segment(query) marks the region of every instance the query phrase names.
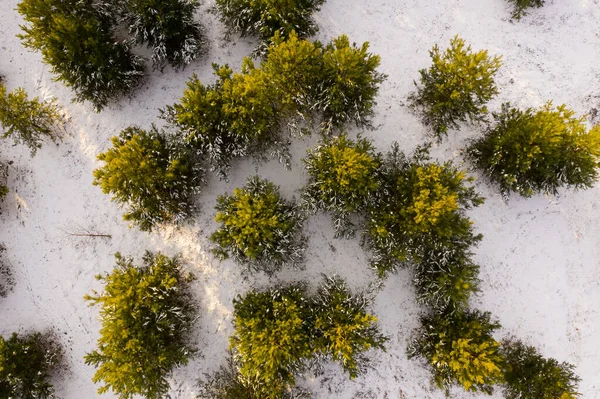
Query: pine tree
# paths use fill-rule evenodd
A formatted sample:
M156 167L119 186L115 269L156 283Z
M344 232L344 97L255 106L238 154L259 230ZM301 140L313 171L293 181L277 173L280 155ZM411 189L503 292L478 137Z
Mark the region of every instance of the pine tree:
M240 365L235 360L233 356L229 356L226 364L221 366L218 370L201 381L199 381L200 385L199 399L308 399L311 397L310 392L294 387L290 387L282 386L279 388L264 384L259 378L255 377L247 378L241 375L239 371Z
M229 28L231 33L239 33L242 37L250 35L257 35L263 42L263 46L266 46L270 39L277 33L286 38L294 30L300 38L304 38L314 35L318 30L311 15L319 10L325 0L217 0L216 5L221 17L222 22Z
M446 242L439 242L433 243L420 251L419 261L415 263L413 282L416 289L417 303L430 306L435 312L450 313L467 309L470 296L479 291L480 278L478 278L479 268L472 260L472 252L468 249L472 243L454 239L454 237Z
M373 192L378 189L377 171L381 162L380 155L376 153L370 141L359 137L356 141L348 139L344 133L340 137L327 138L313 150L309 150L307 156L303 161L308 172L309 179L302 196L303 204L310 212L325 211L333 213L336 235L348 237L353 235L352 225L349 219L349 215L355 212L364 211Z
M518 20L523 16L527 15L527 9L530 8L534 8L534 7L538 8L543 6L546 0L507 0L514 5L512 16L512 18Z
M38 398L43 399L55 398L54 389L49 380L52 374L61 364L63 353L61 346L50 334L42 334L38 332L22 334L13 333L8 340L0 336L0 398L7 399L17 398L28 399Z
M304 251L306 244L306 240L301 231L304 221L304 217L294 203L285 200L281 197L278 187L267 180L255 176L248 179L245 187L235 190L233 195L223 195L218 197L216 208L218 212L215 220L221 224L220 228L209 237L217 245L213 252L223 259L231 256L237 261L246 265L252 270L262 270L269 273L279 270L285 263L295 267L300 265L304 258Z
M580 380L574 373L574 365L564 362L560 363L554 358L543 358L534 347L525 345L522 341L514 340L502 341L502 354L506 358L507 368L505 375L506 380L504 394L505 399L575 399L581 396L576 390Z
M365 42L358 48L354 42L351 46L347 36L343 35L334 40L325 47L323 56L324 76L317 96L318 100L317 105L323 115L325 129L337 128L342 126L346 123L354 122L358 127L370 126L370 119L374 114L373 109L376 104L375 99L380 85L387 76L376 71L380 64L380 56L368 53L369 43Z
M563 105L554 108L550 102L537 111L530 108L523 111L504 104L500 113L494 114L496 124L486 132L484 136L474 141L468 149L468 154L477 166L487 174L491 180L498 184L503 195L507 196L511 192L516 192L525 197L538 193L557 194L558 188L565 186L571 186L576 189L588 188L594 185L600 164L600 126L594 127L588 131L585 124L585 118L574 117L574 112Z
M314 323L311 319L310 306L303 287L295 285L263 292L252 291L234 300L234 334L230 339L230 346L239 357L241 366L240 373L244 379L257 380L265 389L280 393L288 386L293 385L295 380L294 374L303 369L307 360L313 357Z
M116 41L112 36L112 18L96 10L93 0L23 0L18 6L18 10L28 24L22 27L24 34L19 35L24 46L41 52L45 63L49 64L53 73L57 75L55 79L74 89L76 101L90 101L98 112L112 100L130 92L141 83L144 73L143 59L131 54L127 45Z
M499 93L494 81L494 76L502 64L500 57L489 58L487 50L472 53L471 46L467 46L464 40L456 36L451 41L450 46L442 53L436 44L429 53L434 64L429 68L420 70L420 86L415 82L418 91L408 96L412 106L421 110L424 124L432 127L434 134L439 141L447 134L449 129L457 129L460 122L474 122L484 120L487 112L486 103Z
M436 245L464 245L468 247L482 238L473 233L472 223L465 215L465 210L481 204L483 200L472 187L467 186L473 179L467 178L464 171L460 171L449 162L442 164L429 161L428 147L418 147L410 160L400 150L395 142L392 149L382 163L379 173L380 188L373 193L373 198L370 202L367 215L367 243L374 253L372 264L381 275L394 270L398 265L408 261L418 263L424 258L423 249Z
M379 64L379 57L367 52L368 43L359 48L354 45L350 46L347 38L341 36L325 49L322 44L300 40L293 31L286 42L280 34L275 36L265 60L257 67L250 58L245 58L240 73L234 73L229 66L212 65L218 80L212 85L203 85L195 75L190 81L180 101L162 111L162 117L204 156L210 163L211 169L219 172L221 178L226 178L231 159L251 155L265 161L267 153L290 168L289 139L281 134L282 128L287 127L291 134L308 133L313 121L320 117L327 119L323 126L328 131L345 123L354 122L358 125L366 125L374 104L374 97L383 78L375 69Z
M200 25L194 21L194 15L199 5L197 0L127 0L124 5L125 10L124 17L126 25L138 44L145 44L152 49L152 60L154 67L162 70L167 62L175 68L184 67L195 59L204 49L206 43L202 36L202 31Z
M193 213L195 209L190 199L190 195L198 193L202 182L203 171L190 156L189 151L182 149L173 139L169 139L160 134L154 126L149 132L137 127L130 127L122 131L120 135L111 139L114 147L98 155L99 160L105 162L104 167L94 170L94 185L100 186L105 194L113 194L112 200L128 208L123 220L130 221L145 231L149 231L159 223L181 223Z
M111 390L122 399L130 399L137 395L157 399L165 396L169 388L167 378L174 367L186 364L195 351L187 343L187 335L193 323L195 311L188 287L189 279L181 273L179 257L169 258L163 255L147 252L144 257L142 266L136 266L131 258L122 257L119 253L115 254L117 264L112 273L97 277L105 283L104 291L100 293L95 292L85 298L93 305L100 305L102 325L98 342L98 348L85 356L85 363L98 367L92 381L103 384L97 391L101 394Z
M408 349L409 358L418 357L423 358L428 364L433 374L433 380L440 389L447 389L455 383L463 387L465 391L476 392L492 393L494 385L504 382L503 372L505 360L500 351L499 344L492 336L493 332L500 327L499 323L490 320L490 314L477 311L464 311L451 314L443 314L437 313L424 317L421 321L421 327L416 333L416 338Z
M246 58L241 72L236 74L227 66L212 64L218 79L214 85L204 86L195 75L190 80L179 103L167 107L162 113L162 117L185 137L187 141L206 157L213 171L218 171L221 178L226 179L231 159L248 155L260 155L270 150L279 155L281 144L277 132L279 120L275 106L275 90L262 70L256 68L250 59ZM284 149L280 158L285 163L289 163Z
M311 133L307 131L302 131L302 127L313 124L315 117L315 105L318 101L317 96L322 85L324 67L323 46L320 42L313 42L299 38L296 32L292 31L287 38L276 33L269 48L264 61L261 66L273 87L277 104L277 112L286 122L292 133Z
M385 349L384 345L389 339L382 334L377 323L377 317L367 312L367 307L370 301L365 293L352 294L344 280L336 276L332 278L326 277L320 286L315 300L315 320L316 350L330 357L335 361L339 362L352 379L365 372L370 361L364 353L372 349Z
M30 101L27 94L23 88L19 88L9 93L0 79L0 125L2 125L5 131L2 137L5 138L11 137L16 144L22 143L28 146L33 156L42 145L42 138L45 136L49 138L54 142L60 139L58 131L64 123L64 119L60 112L60 108L55 100L48 102L41 102L37 96Z

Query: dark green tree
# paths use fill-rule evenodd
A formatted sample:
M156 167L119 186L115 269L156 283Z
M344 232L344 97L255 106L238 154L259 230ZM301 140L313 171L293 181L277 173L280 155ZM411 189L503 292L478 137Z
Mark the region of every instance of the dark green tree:
M359 48L354 42L351 46L347 36L343 35L334 40L325 47L323 55L323 63L324 67L322 82L318 87L317 100L318 109L323 113L324 125L326 130L343 126L344 124L353 122L358 126L370 126L370 119L374 114L373 109L376 104L375 99L381 84L387 76L376 71L380 64L380 57L368 52L369 43L365 42Z
M239 371L240 365L235 360L233 356L229 356L226 364L221 366L217 371L200 381L200 392L198 398L203 399L307 399L311 397L310 392L294 387L288 387L282 386L281 389L273 389L273 386L266 385L258 378L245 378Z
M352 224L349 219L350 214L365 210L369 199L379 186L377 171L381 163L381 158L368 139L359 138L355 141L349 139L343 134L338 137L327 138L313 150L309 150L307 156L303 161L310 177L302 195L303 205L312 213L319 211L327 211L333 214L336 235L350 237L353 233Z
M471 243L451 238L450 240L431 244L421 251L420 260L414 264L413 279L417 294L417 303L427 305L437 312L450 313L467 309L471 295L478 292L480 281L478 277L480 267L474 263L471 258L473 254L469 249Z
M52 374L61 365L63 351L59 343L49 334L42 334L38 332L22 334L13 333L8 340L0 336L0 398L5 399L19 398L24 399L46 399L55 398L54 389L49 380Z
M372 264L383 276L387 271L392 271L400 264L407 262L419 263L424 257L423 249L438 245L460 245L467 248L482 238L474 234L471 222L465 214L465 210L481 204L484 199L471 187L467 186L473 179L467 177L465 172L459 170L449 162L442 164L429 161L428 147L419 147L411 158L406 157L399 149L398 145L394 143L392 149L384 159L379 171L380 188L374 192L368 208L367 219L367 244L373 252Z
M152 60L154 67L162 70L167 62L175 68L184 67L198 57L206 45L200 25L194 21L194 15L199 5L197 0L127 0L124 5L124 21L138 44L144 44L152 49Z
M149 132L137 127L130 127L122 131L120 135L111 139L114 147L98 155L99 160L105 162L104 166L94 171L94 185L100 186L105 194L113 194L112 200L128 208L123 219L129 221L148 232L159 223L180 223L191 215L195 209L189 196L198 193L203 181L203 171L187 150L173 140L162 135L153 127Z
M132 55L127 45L116 40L112 35L112 17L99 11L94 6L94 0L24 0L16 7L28 24L22 26L24 34L19 35L24 46L41 52L45 63L49 64L53 73L57 75L55 79L74 89L76 101L90 101L97 112L112 100L130 92L140 84L144 74L143 60L139 57Z
M131 258L122 257L119 253L115 254L117 264L112 273L97 277L105 283L104 291L84 298L93 305L101 305L100 312L102 323L97 349L85 356L85 363L98 367L92 381L104 384L97 391L101 394L111 390L122 399L132 399L136 394L151 399L163 398L169 389L167 378L174 367L186 364L195 351L188 343L187 336L193 323L195 311L188 286L190 278L181 273L179 257L169 258L163 255L148 252L144 255L142 266L136 266Z
M506 360L507 368L505 375L506 380L504 394L505 399L575 399L581 396L577 391L577 385L580 380L574 373L574 365L565 362L559 363L555 358L545 358L539 354L535 347L526 345L522 341L511 339L502 342L501 351Z
M518 20L523 16L527 15L527 10L534 7L538 8L543 6L546 0L507 0L513 4L513 9L512 18Z
M492 336L493 332L501 327L498 322L491 321L489 312L469 311L462 311L451 314L436 313L422 318L420 328L416 333L416 339L409 345L408 352L409 358L419 357L425 360L433 373L433 380L440 389L446 389L455 384L462 386L466 391L492 393L494 385L504 382L504 376L503 372L505 359L500 350L500 345Z
M277 32L284 38L289 36L293 30L302 38L309 37L316 33L318 29L313 20L312 15L318 10L325 0L216 0L216 7L220 14L222 22L229 28L232 33L238 33L242 36L257 35L266 46L271 39Z
M233 195L223 195L218 197L216 208L218 212L215 220L221 224L220 228L211 235L210 239L218 245L213 251L222 259L231 256L237 261L246 265L252 270L262 270L269 273L279 270L285 263L295 267L300 265L304 258L306 240L302 233L302 226L305 219L298 207L292 202L284 200L280 195L278 187L267 180L255 176L248 179L246 184L243 188L235 190Z
M487 113L486 103L499 93L494 81L494 76L502 64L499 56L491 58L486 50L473 53L470 46L467 46L464 40L456 36L451 41L450 46L442 53L437 45L429 52L433 62L431 68L420 70L420 84L415 83L417 90L408 97L413 107L417 108L422 112L424 124L431 126L436 139L440 140L447 135L449 129L457 129L460 122L472 122L484 120Z
M511 192L516 192L522 196L527 197L537 193L557 194L558 188L565 186L571 186L576 189L589 188L595 183L600 165L600 125L587 130L584 118L575 117L574 112L563 105L554 108L550 102L537 111L530 108L523 111L504 104L500 113L494 114L496 124L486 132L484 136L475 140L468 149L468 154L475 164L479 168L494 182L498 184L503 195L507 196Z
M18 88L11 92L7 92L6 88L0 79L0 123L5 131L2 138L12 138L16 144L24 144L28 146L33 156L42 145L42 137L48 137L54 142L60 139L59 129L61 128L64 122L64 118L60 112L60 108L54 100L47 102L40 101L38 97L29 100L27 94L23 88Z
M371 301L365 293L353 294L348 287L344 280L336 276L331 278L325 277L314 300L315 336L315 347L317 351L340 363L351 379L365 372L369 364L369 359L365 353L372 349L380 349L385 350L385 343L389 340L381 332L377 323L377 317L369 313L367 308Z
M310 304L306 296L304 287L296 285L262 292L252 291L234 300L234 334L230 339L230 346L240 361L240 373L243 378L261 385L263 390L270 390L276 394L267 398L275 398L288 387L294 385L295 374L305 368L307 360L314 356L314 322L311 315Z

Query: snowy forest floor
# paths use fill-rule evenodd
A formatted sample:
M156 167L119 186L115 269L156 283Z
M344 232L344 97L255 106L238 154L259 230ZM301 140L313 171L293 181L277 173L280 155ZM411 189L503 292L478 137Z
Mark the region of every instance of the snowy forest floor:
M188 268L198 277L194 284L201 311L194 338L202 354L172 375L170 398L193 398L197 391L196 380L225 362L231 326L232 298L254 287L264 287L282 281L306 280L315 285L321 273L339 274L354 287L364 287L375 279L359 240L334 240L329 215L312 216L306 228L310 240L305 271L286 270L271 278L261 274L245 278L234 261L220 262L209 253L208 235L216 228L213 209L217 196L242 185L248 176L257 173L278 183L287 198L297 195L306 178L300 159L317 137L294 141L292 171L286 171L274 161L257 167L249 160L234 164L229 183L212 178L197 202L201 209L193 224L177 229L166 227L147 235L121 221L122 211L92 183L92 170L99 166L96 155L110 147L109 139L131 124L147 128L158 119L159 109L178 100L189 77L195 72L203 82L213 82L211 63L227 63L237 71L244 56L249 55L257 42L247 39L224 40L224 28L215 15L207 12L214 2L207 0L196 17L207 29L210 42L208 54L182 71L151 72L143 88L97 115L89 104L70 104L71 91L54 81L40 54L26 51L16 36L23 21L15 10L18 0L1 0L0 5L0 74L5 76L8 88L24 87L32 96L57 97L71 118L64 140L57 146L48 141L33 159L26 148L1 142L0 162L12 161L8 183L11 192L2 205L0 240L7 248L5 255L12 265L16 283L12 294L0 300L0 334L33 329L55 331L66 349L69 367L55 383L60 399L96 398L96 386L90 381L95 369L83 363L84 354L94 349L99 333L98 309L88 307L82 296L102 287L94 276L112 270L115 251L139 259L146 250L183 255ZM363 1L327 0L315 18L321 30L315 38L324 42L344 33L355 43L370 42L372 52L381 55L381 71L389 76L380 89L373 130L363 132L384 152L396 140L406 153L428 140L426 129L405 105L419 70L430 65L428 51L437 42L443 49L457 33L474 47L503 56L504 65L495 79L502 93L488 106L493 111L506 101L522 107L538 107L548 100L567 105L583 116L600 107L600 0L552 0L517 23L510 20L510 6L506 0L379 0ZM539 348L543 355L576 364L582 398L600 398L600 208L597 201L600 185L582 192L563 191L556 197L511 198L505 203L496 189L482 180L474 182L486 199L485 204L468 213L483 238L474 258L481 265L482 293L471 302L473 307L491 312L503 325L496 338L516 336ZM312 390L315 398L362 398L417 399L445 397L430 384L430 374L419 361L407 360L405 348L422 310L416 304L408 271L390 275L372 307L389 339L386 352L373 353L373 370L350 382L339 366L327 366L322 375L299 378L299 384ZM478 134L477 127L465 126L432 150L435 158L463 163L461 151L468 139ZM68 234L84 229L110 234L111 238L80 238ZM453 389L453 398L480 397Z

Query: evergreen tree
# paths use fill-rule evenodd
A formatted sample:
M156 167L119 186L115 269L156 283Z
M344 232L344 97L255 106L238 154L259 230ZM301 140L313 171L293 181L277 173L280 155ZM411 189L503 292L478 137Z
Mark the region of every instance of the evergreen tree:
M202 153L209 162L212 170L218 170L221 178L226 178L228 169L233 158L252 155L264 160L268 153L290 168L289 139L281 134L282 127L287 127L290 133L307 133L312 122L320 116L326 119L325 130L353 121L358 125L367 124L382 75L375 71L380 58L367 52L368 44L363 45L361 49L349 45L348 38L340 37L325 49L321 44L300 40L293 31L287 41L282 40L282 35L276 35L265 60L257 67L249 58L244 59L240 73L235 73L227 66L213 65L218 80L212 85L203 85L195 75L189 82L180 101L162 111L162 117Z
M421 251L420 261L415 264L413 281L417 292L417 303L427 305L437 312L450 313L467 309L471 294L479 292L479 266L474 263L471 258L473 254L469 249L471 243L451 238L448 242L432 243Z
M311 212L326 211L333 213L336 235L349 237L353 234L352 225L348 218L351 213L364 210L371 195L379 186L377 178L377 171L381 162L380 155L376 153L370 141L366 139L359 138L355 141L349 139L343 133L340 137L327 138L313 150L309 150L307 157L303 160L309 175L309 179L302 196L304 206Z
M106 283L103 292L94 294L85 298L93 305L101 305L101 313L102 326L97 349L85 356L85 363L98 367L92 381L105 384L97 391L101 394L111 389L122 399L130 399L137 395L155 399L164 397L170 387L167 379L173 368L185 364L195 351L187 343L187 335L193 323L195 313L188 287L189 278L185 277L180 270L180 262L178 258L169 258L163 255L146 252L141 267L134 266L132 258L123 258L119 253L115 254L117 266L112 273L97 277Z
M315 105L318 101L317 96L323 84L318 83L323 80L324 68L323 45L319 42L313 42L299 38L295 31L292 31L286 39L277 32L273 38L265 59L261 66L273 87L277 104L277 113L285 120L292 133L303 132L299 126L311 124L315 118Z
M49 381L51 375L61 363L63 352L61 347L50 334L33 333L21 334L14 333L7 339L0 337L0 398L5 399L19 398L24 399L44 399L55 398L53 386Z
M474 141L468 149L468 153L476 165L488 175L490 179L499 185L503 195L507 196L511 192L518 192L521 196L528 197L539 192L555 194L561 186L572 186L576 189L592 187L598 175L597 169L600 164L600 125L588 131L585 125L585 118L574 118L574 112L563 105L553 108L551 101L537 111L530 108L523 111L504 104L500 113L494 114L496 124L486 132L484 136Z
M415 82L418 91L408 96L412 106L421 109L423 116L423 122L427 125L432 127L434 134L439 141L448 134L448 129L457 129L460 122L484 120L487 109L485 104L499 93L494 81L494 76L502 64L500 57L489 58L487 50L473 53L470 46L467 46L464 40L456 36L451 40L450 47L442 53L436 44L429 53L434 64L429 68L420 70L420 86Z
M213 170L219 171L221 178L225 178L232 158L250 155L259 155L275 148L274 153L281 154L277 149L281 145L277 132L279 120L275 106L275 92L263 70L255 68L250 58L246 58L241 72L234 74L228 66L213 65L218 79L214 85L204 86L195 75L190 80L179 103L167 107L163 112L163 118L183 134L188 142L207 158ZM280 158L287 163L284 149Z
M152 60L154 67L162 70L167 62L176 68L184 67L195 59L202 51L206 44L202 36L200 25L194 21L194 15L199 5L197 0L127 0L125 4L125 11L124 18L129 30L138 44L145 44L152 49Z
M18 88L8 94L6 88L0 80L0 125L2 125L5 131L2 137L5 138L11 137L16 144L22 143L26 145L30 148L32 157L42 145L42 138L45 136L56 142L60 137L57 130L62 126L64 119L60 112L60 108L55 101L45 102L40 101L38 97L29 100L27 94L23 88Z
M98 112L112 100L130 92L139 85L144 75L143 59L131 54L126 44L118 42L112 37L112 26L111 17L94 9L94 0L23 0L18 6L18 11L29 25L21 27L25 33L19 36L25 47L41 51L44 62L50 65L51 71L57 75L56 80L62 82L75 91L76 101L90 101Z
M221 17L222 22L234 33L238 33L242 36L257 35L266 45L277 32L283 37L288 37L293 30L302 38L314 35L318 29L312 18L312 14L319 10L325 0L222 0L217 0L216 5Z
M105 194L113 194L112 200L128 208L123 219L129 221L146 231L150 231L157 223L180 223L194 212L194 207L191 203L190 196L198 192L202 182L203 171L191 157L188 151L180 148L177 143L162 136L154 126L149 132L137 127L130 127L122 131L119 136L111 139L114 147L98 155L99 160L105 162L104 167L94 170L94 185L100 186Z
M262 180L257 176L249 178L244 188L236 189L233 195L223 195L218 197L216 208L218 212L215 220L221 224L220 228L210 236L211 240L218 245L213 251L222 259L232 256L236 261L246 264L251 270L262 270L269 273L279 270L285 263L297 267L303 260L306 241L301 232L304 218L296 205L283 199L280 194L277 186L267 180Z
M514 5L513 11L512 18L518 20L523 16L527 15L527 9L530 8L534 8L534 7L538 8L543 6L546 0L507 0Z
M243 378L252 381L256 381L266 389L280 394L286 387L294 384L294 374L303 369L307 360L314 356L314 323L311 318L310 304L306 297L305 290L302 286L291 286L262 292L252 291L234 300L234 334L230 339L230 346L239 357L241 366L240 373Z
M580 380L574 373L574 365L564 362L560 363L554 358L545 359L533 346L528 346L518 340L507 340L502 342L502 354L506 358L507 368L505 375L506 380L504 394L505 399L575 399L581 396L576 390Z
M442 164L429 161L428 147L417 148L411 159L407 158L399 149L395 142L392 149L382 163L379 173L380 188L373 193L373 198L370 202L367 215L367 242L374 253L372 264L382 275L395 269L397 265L407 261L418 263L424 258L423 249L436 245L462 245L466 247L480 240L482 236L474 235L471 221L465 215L465 209L482 204L483 198L476 193L473 187L465 186L474 179L467 178L464 171L460 171L449 162Z
M347 36L342 35L326 46L323 56L324 75L318 95L318 108L323 114L324 122L326 130L342 126L346 123L353 122L358 126L369 126L369 122L374 113L375 99L379 89L379 85L385 80L386 76L376 70L380 63L380 56L368 53L369 43L365 42L358 48L354 42L351 46Z
M421 321L421 328L417 331L415 340L408 348L409 358L420 357L427 361L433 373L433 380L440 389L447 389L453 384L457 383L467 391L476 392L492 393L493 385L504 382L503 371L505 360L500 351L499 344L492 336L493 332L500 327L499 323L490 320L490 314L477 311L460 311L450 315L437 313L424 317Z
M337 277L330 278L326 277L320 286L315 300L315 320L316 350L330 357L335 361L340 362L346 372L353 378L366 371L369 361L364 352L375 348L385 350L384 344L390 339L382 334L377 324L377 317L367 312L367 307L371 301L364 293L358 294L352 294L344 280Z
M273 389L273 386L266 385L258 378L247 378L240 374L239 369L240 365L235 360L233 356L229 356L226 365L221 366L217 371L210 375L206 376L206 380L200 381L200 390L198 398L203 399L307 399L311 397L310 392L294 387L287 387L283 386Z

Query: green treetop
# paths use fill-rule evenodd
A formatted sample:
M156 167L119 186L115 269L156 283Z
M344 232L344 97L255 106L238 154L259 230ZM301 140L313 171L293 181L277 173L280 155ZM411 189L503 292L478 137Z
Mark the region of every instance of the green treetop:
M553 107L551 101L536 111L530 108L523 111L504 104L500 113L494 114L496 124L486 132L484 136L474 141L468 149L468 154L477 166L494 182L499 185L501 192L506 196L511 192L516 192L525 197L538 193L556 194L561 186L571 186L576 189L592 187L598 175L598 167L600 163L600 125L587 130L584 118L575 117L574 112L564 105Z
M473 235L472 223L465 215L465 210L473 206L479 206L484 199L476 193L473 187L465 185L473 180L467 177L464 171L460 171L449 162L442 164L429 161L428 148L418 148L411 159L400 152L396 142L384 160L379 172L380 188L374 192L368 211L367 236L370 248L374 251L373 264L381 274L395 269L396 264L411 260L418 263L423 257L423 248L434 245L444 245L450 241L470 244L478 241L482 237Z
M370 141L360 138L355 141L350 139L344 134L338 137L327 138L314 149L308 151L307 157L303 160L309 175L309 180L303 192L303 203L312 213L320 210L332 212L334 217L336 234L348 236L352 233L351 224L348 220L348 215L355 212L364 210L373 192L378 189L377 170L381 162L380 155L376 153Z
M28 25L21 26L25 34L19 35L25 47L41 51L44 61L51 66L52 72L56 74L56 80L61 81L75 91L76 101L90 101L98 112L112 100L130 92L139 85L144 75L143 59L131 54L127 45L116 41L112 35L112 23L110 17L97 11L92 0L24 0L16 7Z
M288 37L293 31L301 38L312 36L318 30L312 18L312 14L319 10L325 0L217 0L216 5L222 20L231 32L238 33L242 36L257 35L263 42L263 47L267 46L272 37L278 33L283 37Z
M32 333L20 334L14 333L7 339L0 337L0 398L5 399L19 398L26 399L32 399L36 398L45 399L55 398L54 389L49 380L51 376L61 364L63 356L63 350L57 341L50 334Z
M105 162L104 166L94 171L94 184L99 185L104 193L113 195L113 201L128 207L123 219L139 226L143 230L149 231L159 223L180 223L192 214L194 209L189 196L198 192L202 182L203 172L191 158L188 151L179 149L177 144L164 137L153 127L149 132L137 127L129 127L111 140L114 147L98 155L98 160Z
M464 40L456 36L451 41L450 46L443 53L436 44L430 52L433 64L430 68L420 70L420 83L417 87L417 91L409 97L411 103L422 111L424 123L432 127L434 133L439 141L447 134L449 129L457 129L460 122L483 120L487 112L486 103L499 93L494 81L494 76L502 64L500 57L491 58L486 50L473 53Z
M502 342L502 353L506 357L507 367L505 374L506 383L503 396L507 399L576 399L581 396L577 391L577 386L580 379L574 373L574 365L565 362L559 363L555 358L543 358L533 346L528 346L518 340L507 340Z
M433 380L440 389L447 389L454 384L462 386L466 391L492 393L494 385L504 382L504 370L505 359L500 351L499 344L492 336L493 332L501 326L497 322L490 321L490 314L476 311L455 312L451 315L437 313L423 318L415 340L408 348L409 357L420 357L427 361L433 374Z
M296 205L283 199L279 193L279 188L272 183L257 176L248 179L246 186L235 190L232 196L226 195L220 196L217 200L217 212L216 221L221 223L221 227L211 235L211 240L218 245L213 251L223 259L232 256L238 261L247 265L252 269L262 270L270 273L279 269L285 264L296 266L300 264L304 258L304 252L306 241L301 232L304 218Z
M30 101L27 94L24 89L20 88L8 93L6 88L0 79L0 125L2 125L5 131L2 137L5 138L11 137L16 144L21 143L28 146L33 156L42 145L42 139L44 136L49 138L54 142L60 139L59 130L64 123L64 119L60 112L60 108L54 100L47 102L41 102L37 96Z
M130 399L139 394L149 399L164 398L170 387L167 379L173 368L187 363L195 351L187 343L187 335L192 325L194 317L194 309L187 286L188 279L181 273L179 259L148 252L144 255L142 267L135 266L131 258L124 258L119 253L115 254L117 266L112 273L97 277L105 283L104 291L85 298L93 304L102 306L100 311L102 326L98 343L98 348L85 356L85 363L98 367L92 381L103 384L97 392L102 393L112 390L122 399Z
M195 59L204 50L205 42L202 36L200 25L194 21L194 16L199 4L197 0L127 0L124 5L124 18L131 34L133 34L137 43L146 45L152 49L152 61L155 68L162 69L167 62L176 68L184 67Z

